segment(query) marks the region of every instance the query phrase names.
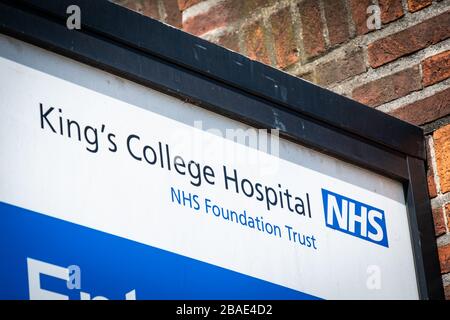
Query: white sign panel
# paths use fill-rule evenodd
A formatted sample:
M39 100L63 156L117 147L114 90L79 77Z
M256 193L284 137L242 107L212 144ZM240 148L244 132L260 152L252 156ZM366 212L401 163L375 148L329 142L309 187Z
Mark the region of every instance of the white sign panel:
M280 141L236 122L173 98L12 39L1 36L0 53L0 199L1 239L0 296L6 298L48 298L77 299L109 298L124 299L180 298L361 299L417 299L418 295L403 189L400 183L286 141ZM243 134L257 139L256 145L231 140Z

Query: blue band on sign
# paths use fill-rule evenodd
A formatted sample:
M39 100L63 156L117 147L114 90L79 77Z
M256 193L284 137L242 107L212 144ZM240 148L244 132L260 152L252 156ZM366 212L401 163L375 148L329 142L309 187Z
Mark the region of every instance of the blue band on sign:
M38 213L0 202L0 299L30 299L30 279L39 279L32 284L34 294L44 291L44 295L58 295L72 299L92 299L96 298L121 299L291 299L318 299L313 296L262 280L163 250ZM64 273L67 269L67 281L58 272Z

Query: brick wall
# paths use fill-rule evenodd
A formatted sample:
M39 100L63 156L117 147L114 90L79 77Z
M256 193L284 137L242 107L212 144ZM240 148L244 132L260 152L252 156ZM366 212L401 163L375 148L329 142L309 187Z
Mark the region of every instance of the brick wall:
M446 297L450 299L450 45L450 0L233 0L113 0L115 2L243 54L249 57L325 87L424 128L428 150L428 183ZM370 5L377 5L380 10L381 29L368 28L367 20L374 16L366 11Z

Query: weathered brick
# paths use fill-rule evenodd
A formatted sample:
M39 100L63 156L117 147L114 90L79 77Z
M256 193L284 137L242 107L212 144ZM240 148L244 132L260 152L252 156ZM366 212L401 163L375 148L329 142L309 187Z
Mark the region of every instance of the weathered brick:
M431 174L427 174L427 176L428 190L430 199L435 198L437 195L437 190L436 185L434 180L434 176Z
M439 178L441 192L445 193L450 191L450 124L449 124L435 131L433 135L435 152L435 156Z
M450 203L447 203L445 206L445 212L447 223L447 229L450 230Z
M241 2L245 2L246 6L245 8L246 10L246 15L247 13L251 13L256 9L266 7L277 2L279 0L246 0Z
M420 10L432 4L432 0L408 0L408 10L411 12L415 12Z
M421 88L421 80L418 66L415 66L384 77L368 83L354 89L351 96L356 100L367 105L374 107L406 95Z
M354 23L357 35L360 35L368 33L370 31L367 27L367 17L368 19L367 9L369 6L373 4L371 0L350 0L350 6L352 18Z
M270 17L270 22L272 27L275 50L276 60L278 68L283 68L292 64L298 61L299 59L298 51L295 39L294 31L292 27L292 20L289 6L277 12Z
M236 52L239 52L239 39L237 33L233 32L227 32L219 37L217 41L218 44L220 45Z
M344 0L324 0L324 9L327 27L329 36L330 44L334 45L342 43L349 39L349 28L347 19L346 8Z
M146 16L151 17L155 19L160 19L160 17L158 7L158 3L155 1L132 0L131 0L117 0L113 2L126 7L131 10L138 12Z
M447 51L428 58L423 61L422 64L423 82L424 86L432 85L446 79L450 77L450 50Z
M314 69L312 69L308 71L301 72L295 75L298 77L313 83L317 82L315 80L315 73Z
M179 10L183 11L192 6L198 3L205 1L206 0L178 0L178 4Z
M319 64L316 68L317 79L317 83L325 86L342 81L358 74L365 72L367 68L366 67L364 59L364 51L360 48L356 49L346 53L342 58L336 59Z
M178 6L177 0L164 0L163 4L165 9L166 16L164 18L164 22L173 26L177 28L181 28L182 26L182 16L181 11Z
M231 0L220 2L215 6L211 7L206 11L191 17L183 21L183 30L195 35L200 35L217 28L226 26L236 21L243 13L244 2L239 0Z
M422 125L433 121L448 115L450 114L450 88L445 89L445 90L438 92L431 96L404 106L398 108L389 113L396 117L416 125Z
M302 27L302 32L303 44L306 55L309 58L317 56L326 51L325 41L323 35L323 25L320 13L320 10L318 2L314 0L307 0L299 3L299 10L301 19Z
M434 177L434 171L432 163L432 156L430 144L428 143L428 139L432 139L432 137L427 137L426 149L427 151L427 177L429 196L431 198L433 198L437 196L437 190Z
M396 20L404 16L403 8L402 4L402 0L378 0L381 11L381 21L385 24Z
M394 34L378 40L368 45L369 64L375 68L409 54L439 42L450 37L450 10L438 16L429 19L423 22Z
M445 298L446 300L450 300L450 285L448 285L444 287Z
M256 60L269 65L271 63L266 45L265 46L264 33L264 29L262 25L261 21L256 21L247 27L244 36L247 56L251 59Z
M444 211L442 207L438 207L440 208L435 208L432 210L434 223L435 231L435 235L438 236L444 234L446 231L444 216Z
M438 250L439 256L441 271L442 274L450 272L450 244L448 244L437 248L439 249Z

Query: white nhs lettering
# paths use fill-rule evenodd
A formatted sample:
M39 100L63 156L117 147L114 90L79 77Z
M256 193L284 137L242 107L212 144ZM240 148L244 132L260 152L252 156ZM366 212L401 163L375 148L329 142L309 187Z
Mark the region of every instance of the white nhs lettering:
M326 225L331 228L384 246L388 248L384 211L364 204L360 202L337 194L324 189L322 189L322 193L325 211Z

